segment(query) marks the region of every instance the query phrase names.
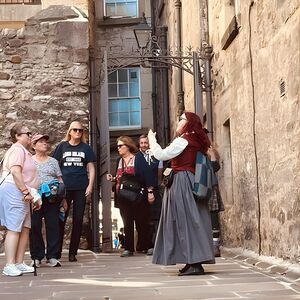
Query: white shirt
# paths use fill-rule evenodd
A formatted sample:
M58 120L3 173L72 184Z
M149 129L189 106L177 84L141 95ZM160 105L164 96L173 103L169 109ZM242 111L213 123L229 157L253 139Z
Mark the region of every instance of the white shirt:
M173 140L170 145L169 145L164 149L162 149L160 145L157 143L156 138L154 135L148 135L149 144L150 146L150 150L156 159L164 161L169 160L177 156L182 153L187 146L188 145L188 141L182 137L178 137Z

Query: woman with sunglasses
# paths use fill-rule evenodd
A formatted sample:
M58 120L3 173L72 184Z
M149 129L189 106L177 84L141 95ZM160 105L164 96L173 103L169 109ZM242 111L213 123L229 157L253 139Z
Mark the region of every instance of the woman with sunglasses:
M206 155L210 142L202 127L200 119L196 114L190 112L186 112L181 115L176 131L177 136L168 147L162 149L156 140L155 134L150 130L148 134L150 149L157 160L171 160L171 166L174 173L173 182L171 186L165 189L159 226L153 254L153 263L164 265L172 265L182 263L186 264L184 268L180 270L178 275L182 276L189 275L200 275L204 274L203 263L215 263L213 248L212 230L209 210L207 201L195 201L192 189L194 183L196 156L199 151Z
M61 231L61 250L63 245L64 229L69 212L71 203L73 203L73 207L72 230L69 251L69 262L77 262L76 256L79 247L86 201L86 197L90 197L92 193L95 177L95 168L94 163L96 159L95 155L91 147L87 143L86 134L80 121L73 121L70 125L64 140L55 149L52 156L58 160L62 173L63 181L66 188L66 201L64 201L63 205L65 209L65 217ZM58 258L62 255L60 254Z
M19 276L25 273L30 273L34 272L34 268L27 265L23 262L25 252L28 242L31 223L30 203L34 201L33 190L39 187L39 181L36 168L32 159L32 155L29 151L31 144L31 133L25 124L16 124L10 131L11 138L14 144L9 148L4 157L3 166L2 178L0 182L0 217L1 225L6 227L7 231L5 242L5 247L6 265L3 270L3 274L9 276ZM34 209L39 209L38 204L33 206Z
M115 207L119 208L121 216L123 220L125 237L124 250L121 254L121 257L128 257L133 255L134 251L134 224L135 222L139 238L139 244L143 245L145 252L153 247L151 239L149 223L150 213L150 208L149 204L154 202L153 188L154 186L154 179L146 161L142 153L138 152L138 148L130 137L126 136L120 136L117 140L117 149L120 157L117 161L116 175L114 178L111 174L107 174L107 180L116 182L115 191ZM123 173L135 175L139 180L145 191L141 200L137 203L127 201L119 195L120 187L120 181Z

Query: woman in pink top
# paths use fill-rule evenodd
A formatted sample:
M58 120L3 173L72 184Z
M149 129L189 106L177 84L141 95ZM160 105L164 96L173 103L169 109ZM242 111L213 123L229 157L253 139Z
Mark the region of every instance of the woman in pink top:
M2 178L0 188L0 218L1 224L7 228L7 233L5 241L5 245L6 265L3 270L3 274L9 276L19 276L25 273L29 273L34 272L34 268L26 265L23 261L25 252L27 246L31 224L30 213L30 204L34 198L32 194L39 186L39 181L36 169L33 162L32 157L29 151L31 144L31 133L25 125L17 124L11 128L10 134L14 144L9 148L4 157ZM34 209L40 208L34 205Z

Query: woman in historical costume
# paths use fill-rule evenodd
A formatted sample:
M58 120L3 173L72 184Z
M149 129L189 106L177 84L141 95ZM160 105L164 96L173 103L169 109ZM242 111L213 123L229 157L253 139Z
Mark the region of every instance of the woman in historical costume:
M196 114L190 112L186 112L181 115L176 131L177 136L166 149L162 149L156 140L155 134L150 130L148 136L150 145L150 149L157 160L171 160L171 166L174 173L173 183L170 187L165 189L161 216L153 256L153 264L172 265L182 263L186 264L183 269L179 270L179 276L190 275L201 275L205 273L202 264L208 264L215 263L213 248L212 230L209 210L207 201L196 201L192 191L194 179L196 156L199 150L205 155L210 145L208 138L202 127L200 119Z

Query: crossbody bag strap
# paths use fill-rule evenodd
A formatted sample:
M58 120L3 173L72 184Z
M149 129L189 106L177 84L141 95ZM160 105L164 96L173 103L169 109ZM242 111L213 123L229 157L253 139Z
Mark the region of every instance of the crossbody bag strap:
M123 158L121 158L122 162L122 175L124 172L124 165L125 163Z
M3 167L5 156L6 158L7 153L6 152L0 163L1 172L1 176L3 172ZM9 169L9 171L4 178L3 177L0 183L1 186L2 184L9 175L10 175L11 171Z
M2 168L2 172L0 173L3 173L3 168L4 160L7 154L7 152L6 152L0 163L0 167ZM0 185L2 185L2 184L5 180L11 173L11 172L10 168L9 171L3 179L1 180ZM21 147L22 150L24 154L24 164L26 159L26 154L25 150Z

